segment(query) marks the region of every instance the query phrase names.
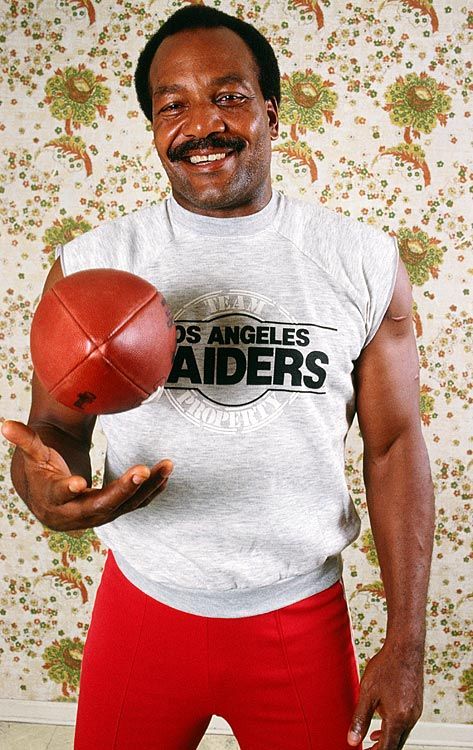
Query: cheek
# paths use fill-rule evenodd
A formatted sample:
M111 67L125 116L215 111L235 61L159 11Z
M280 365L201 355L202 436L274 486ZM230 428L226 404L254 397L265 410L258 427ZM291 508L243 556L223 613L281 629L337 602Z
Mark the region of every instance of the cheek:
M254 151L257 152L257 158L264 159L271 155L271 143L268 134L268 130L260 125L259 127L253 129L251 136Z
M153 140L156 148L159 154L163 156L167 156L167 151L169 147L172 143L173 138L172 134L169 133L168 129L163 127L162 123L153 122Z
M157 122L153 120L152 127L153 136L153 140L155 144L156 147L158 147L158 143L160 140L160 130L159 126Z
M269 140L269 126L266 113L258 112L259 113L247 122L247 132L251 141L261 147L261 144Z

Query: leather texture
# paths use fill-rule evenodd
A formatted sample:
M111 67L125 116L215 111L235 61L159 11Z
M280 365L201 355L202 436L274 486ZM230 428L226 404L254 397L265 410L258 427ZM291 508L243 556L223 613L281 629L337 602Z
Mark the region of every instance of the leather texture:
M30 336L31 355L36 374L50 394L60 403L79 411L95 414L117 413L136 407L165 383L171 369L176 347L176 330L171 312L162 294L148 281L129 272L113 269L90 269L66 276L47 291L39 303L33 319Z

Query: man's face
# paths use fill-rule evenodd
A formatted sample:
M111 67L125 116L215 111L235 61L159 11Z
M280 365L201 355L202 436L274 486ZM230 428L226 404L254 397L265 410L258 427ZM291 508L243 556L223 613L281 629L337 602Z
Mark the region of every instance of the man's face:
M259 85L257 65L249 48L238 35L225 27L182 31L166 38L158 49L151 65L149 78L153 101L153 121L154 143L171 183L174 198L186 209L206 215L226 217L250 214L264 207L271 197L271 142L278 134L277 104L274 98L265 102Z

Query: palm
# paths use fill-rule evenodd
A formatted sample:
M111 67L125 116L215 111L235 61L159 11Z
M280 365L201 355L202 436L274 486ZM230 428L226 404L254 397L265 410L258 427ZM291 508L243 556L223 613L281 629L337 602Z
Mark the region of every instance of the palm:
M108 523L123 514L147 505L165 489L172 467L172 462L167 458L149 468L143 464L136 464L128 469L124 474L100 489L94 489L87 486L88 471L84 474L72 474L65 460L58 451L44 443L38 433L28 425L12 420L6 420L1 427L2 434L22 452L24 464L22 468L24 479L19 484L21 491L20 495L37 518L51 529L61 531L85 529ZM59 444L60 435L53 429L45 433ZM71 452L72 460L85 457L74 446Z
M46 461L40 461L32 459L38 470L46 472L52 477L63 478L71 476L71 472L62 456L54 449L48 446L49 455Z
M24 458L33 464L35 470L47 473L49 477L62 478L71 476L71 473L63 457L53 448L42 445L42 450L38 450L33 456L29 451L35 441L39 444L42 442L36 434L28 427L21 422L10 421L3 427L3 434L13 443L22 448L28 448Z

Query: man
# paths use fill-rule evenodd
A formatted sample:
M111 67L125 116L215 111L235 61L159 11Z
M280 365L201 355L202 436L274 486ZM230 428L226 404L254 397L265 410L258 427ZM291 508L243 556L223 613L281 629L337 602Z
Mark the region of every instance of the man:
M128 412L100 418L108 441L105 487L91 490L89 448L95 420L54 402L35 377L29 425L6 421L2 433L17 446L11 467L14 485L33 513L51 529L67 531L94 527L110 549L95 604L83 657L75 748L196 749L214 713L229 720L242 750L360 749L375 709L383 719L380 731L371 734L375 750L400 750L421 712L426 601L434 523L432 480L419 417L418 361L411 320L411 288L393 238L320 207L285 198L270 187L271 140L278 138L279 70L271 47L252 26L212 9L191 5L175 13L149 42L140 57L135 80L142 110L152 122L155 146L172 185L172 199L91 231L63 247L48 277L45 290L66 274L85 268L115 266L149 278L164 293L175 314L180 343L163 397ZM386 640L358 681L341 572L340 553L359 533L359 522L344 481L343 447L356 409L364 443L364 474L369 512L389 608ZM173 458L154 462L162 451Z

